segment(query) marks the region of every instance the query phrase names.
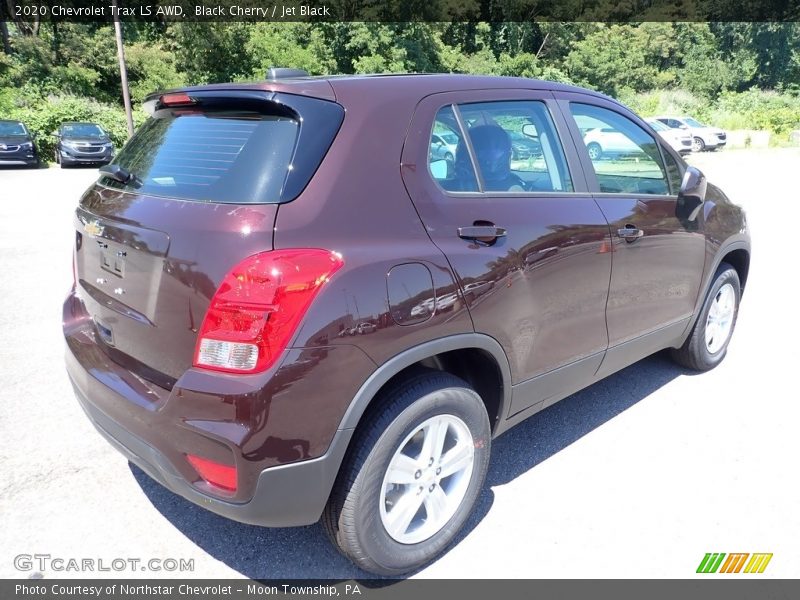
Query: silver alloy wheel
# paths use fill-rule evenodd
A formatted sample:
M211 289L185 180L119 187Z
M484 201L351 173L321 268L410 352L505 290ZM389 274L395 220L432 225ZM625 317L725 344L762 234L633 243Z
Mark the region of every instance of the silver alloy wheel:
M694 137L692 141L692 151L696 152L700 152L704 150L705 146L705 145L702 139L698 137Z
M714 354L720 351L728 339L732 330L736 304L736 293L731 283L726 283L719 289L710 306L705 327L705 340L707 349L710 354Z
M395 541L405 544L413 544L427 540L441 530L457 511L465 496L472 476L474 459L474 441L468 426L459 418L449 413L427 419L412 431L397 448L384 475L379 502L381 521L386 531Z

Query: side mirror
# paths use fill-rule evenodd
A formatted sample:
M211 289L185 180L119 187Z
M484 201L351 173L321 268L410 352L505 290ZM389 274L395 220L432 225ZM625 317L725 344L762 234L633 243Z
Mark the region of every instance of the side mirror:
M686 169L677 198L676 213L676 217L681 221L695 221L704 202L707 188L707 180L705 176L701 171L691 166Z
M525 136L529 137L534 138L538 137L538 133L536 129L535 125L528 123L529 124L524 124L522 128L522 132Z
M431 162L429 166L431 174L434 179L441 180L446 179L448 174L448 165L446 160L437 160Z

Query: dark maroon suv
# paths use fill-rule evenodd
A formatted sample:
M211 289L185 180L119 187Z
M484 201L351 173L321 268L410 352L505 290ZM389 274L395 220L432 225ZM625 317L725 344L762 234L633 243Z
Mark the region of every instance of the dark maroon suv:
M699 370L711 369L726 355L749 265L750 241L744 214L626 107L596 92L539 80L446 75L305 78L296 74L259 83L211 85L152 95L145 104L152 115L82 198L75 214L75 284L63 308L67 367L79 401L96 427L117 449L164 486L203 507L237 521L268 526L306 525L321 520L342 552L368 571L385 574L405 573L431 560L450 544L467 518L484 482L492 438L551 404L656 351L669 348L680 364ZM620 152L591 159L584 139L611 136Z

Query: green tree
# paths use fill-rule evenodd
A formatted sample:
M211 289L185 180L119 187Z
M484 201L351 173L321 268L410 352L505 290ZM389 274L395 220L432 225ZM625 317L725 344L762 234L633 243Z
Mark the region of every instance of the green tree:
M254 67L253 78L263 78L267 68L275 66L301 68L314 75L320 75L335 72L336 63L331 51L327 46L323 31L308 23L257 23L251 31L247 46Z
M174 54L177 69L184 74L188 83L197 84L244 80L249 78L254 71L253 57L248 51L251 26L244 23L214 22L173 23L168 27L165 47Z

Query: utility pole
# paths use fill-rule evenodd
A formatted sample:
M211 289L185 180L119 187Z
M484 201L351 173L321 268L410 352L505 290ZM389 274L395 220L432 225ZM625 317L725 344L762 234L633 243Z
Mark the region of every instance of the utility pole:
M117 0L112 0L112 4L114 13L114 25L122 89L124 105L126 114L128 133L128 138L132 137L134 133L134 128L128 82L120 20L117 8Z

